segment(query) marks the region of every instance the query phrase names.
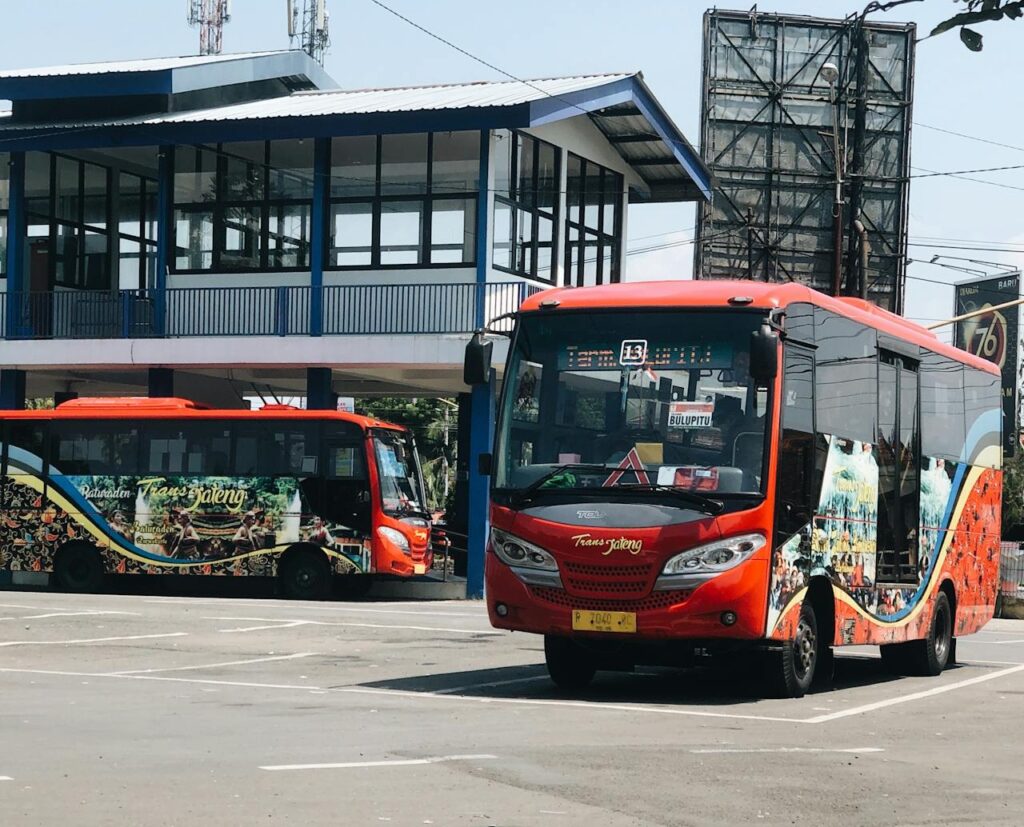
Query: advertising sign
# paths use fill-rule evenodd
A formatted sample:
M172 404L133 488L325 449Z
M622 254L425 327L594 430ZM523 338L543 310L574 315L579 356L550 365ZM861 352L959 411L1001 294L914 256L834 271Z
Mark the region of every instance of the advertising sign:
M981 314L957 323L955 329L955 345L996 364L1002 371L1003 422L1003 447L1005 456L1012 457L1016 450L1017 416L1017 389L1018 353L1020 340L1019 327L1019 305ZM1020 273L955 285L955 316L997 306L1018 298L1020 293Z

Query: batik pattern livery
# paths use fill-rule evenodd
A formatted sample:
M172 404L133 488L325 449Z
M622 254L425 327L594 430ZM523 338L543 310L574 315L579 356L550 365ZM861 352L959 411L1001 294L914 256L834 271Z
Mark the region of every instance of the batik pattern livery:
M350 531L311 515L297 478L64 476L51 466L51 474L43 476L40 458L10 446L7 475L0 480L0 570L52 572L54 553L69 541L85 541L101 549L108 572L130 574L188 572L227 575L273 575L276 555L299 541L320 546L331 559L337 573L363 572L369 569L369 547Z
M997 525L1001 496L1001 476L998 469L934 458L923 458L920 482L917 582L894 586L876 585L879 468L870 444L828 436L828 450L820 499L813 521L773 552L767 628L769 638L791 640L810 578L823 574L831 580L835 597L835 644L876 644L925 637L931 617L926 611L940 585L948 579L954 587L957 602L955 635L976 631L991 617L997 585L999 537L990 530ZM970 456L971 461L997 466L998 460L988 448L982 456Z

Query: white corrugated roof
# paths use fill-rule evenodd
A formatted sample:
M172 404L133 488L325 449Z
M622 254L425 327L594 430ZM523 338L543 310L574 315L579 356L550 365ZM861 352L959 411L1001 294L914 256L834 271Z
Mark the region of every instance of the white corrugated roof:
M278 51L205 55L153 58L94 63L71 64L55 66L23 69L0 70L0 79L22 79L82 75L95 75L115 73L127 73L170 70L277 54L283 54L290 50L278 50Z
M511 106L551 97L557 97L631 77L630 73L520 81L464 83L460 84L364 90L333 90L302 92L288 96L201 110L148 117L140 121L146 124L241 120L283 117L299 117L422 111Z

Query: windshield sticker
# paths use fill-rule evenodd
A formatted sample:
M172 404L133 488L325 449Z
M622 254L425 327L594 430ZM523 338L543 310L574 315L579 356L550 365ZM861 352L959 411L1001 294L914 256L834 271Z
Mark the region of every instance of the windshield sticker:
M621 366L643 367L647 361L647 357L648 343L646 339L629 339L621 341L619 360Z
M662 466L658 472L657 483L693 491L717 491L719 484L719 469L699 466Z
M678 429L702 429L711 427L714 404L709 402L671 402L669 408L668 427Z

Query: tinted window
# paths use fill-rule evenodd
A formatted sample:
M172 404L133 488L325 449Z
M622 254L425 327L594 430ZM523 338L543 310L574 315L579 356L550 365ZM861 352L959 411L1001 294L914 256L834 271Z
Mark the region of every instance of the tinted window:
M230 428L213 423L158 422L146 428L141 459L143 472L151 474L194 475L220 476L229 474L231 439Z
M51 430L51 441L50 461L54 471L69 475L135 475L138 470L138 458L139 436L137 428L129 427L127 423L63 421L53 423Z
M815 331L814 306L806 303L799 303L788 306L785 313L785 329L787 338L810 344L815 343Z
M964 368L959 362L928 352L923 358L920 368L922 435L922 454L927 457L936 457L956 460L960 457L965 439L964 402Z
M338 422L327 422L324 424L323 437L325 449L325 465L323 472L326 478L336 480L367 480L366 451L362 428L352 423Z
M782 441L779 454L777 494L778 508L778 541L783 542L808 523L812 509L812 487L814 447L813 424L813 358L809 350L787 342L784 365L782 413Z
M816 394L817 430L821 433L850 438L870 443L874 438L876 410L877 376L876 335L874 330L816 307Z
M313 476L319 472L318 453L315 425L304 423L274 422L269 424L269 428L260 446L260 476Z
M983 450L1000 447L1000 435L999 424L1002 418L1001 393L1001 382L999 377L968 367L964 367L965 403L965 433L971 437L969 463L974 464L989 464L983 461L979 462ZM986 414L991 415L979 424L979 419ZM998 462L998 453L991 458L993 462Z
M17 462L20 458L18 453L26 453L31 456L23 459L27 464L33 464L32 458L40 460L45 459L45 435L46 423L39 421L10 421L8 427L8 435L7 458L9 466L9 473L24 473L23 469L19 467L10 468L11 460Z

